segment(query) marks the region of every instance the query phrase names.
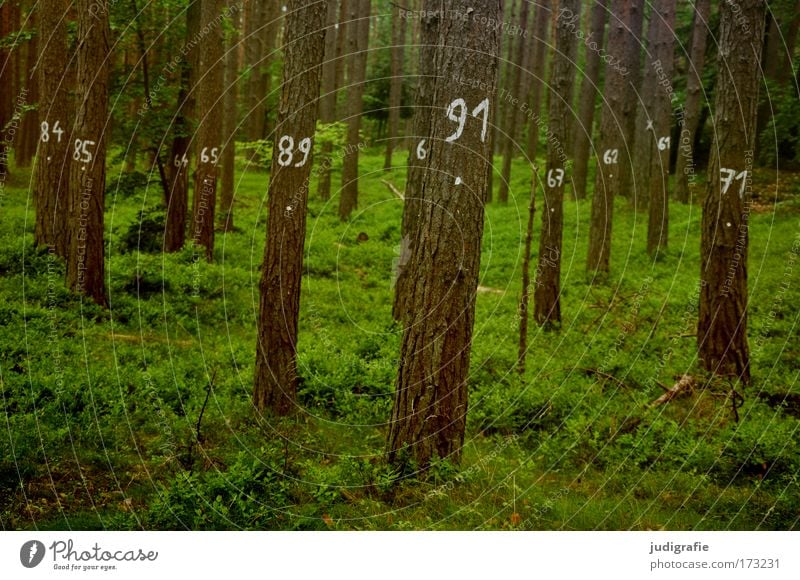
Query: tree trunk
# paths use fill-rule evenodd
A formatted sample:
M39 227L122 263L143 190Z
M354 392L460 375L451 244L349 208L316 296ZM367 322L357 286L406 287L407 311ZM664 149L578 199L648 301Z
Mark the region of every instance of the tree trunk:
M626 94L626 81L620 60L608 59L606 66L600 129L597 151L600 156L597 166L591 216L587 266L587 271L596 273L594 279L602 279L609 271L614 197L620 186L620 163L624 162L622 152L628 150L628 142L618 114L624 109L623 104ZM623 54L627 39L626 25L630 8L631 0L610 0L609 32L607 53L611 55Z
M260 410L269 409L280 416L294 411L296 396L296 353L306 222L306 210L313 144L316 123L324 45L324 26L327 2L308 3L303 0L291 0L287 18L284 51L283 83L275 136L268 200L267 235L260 284L260 296L254 394L254 404Z
M428 118L427 141L430 145L422 177L421 200L422 215L408 265L410 279L408 308L404 316L399 371L388 439L389 461L399 463L412 459L423 469L436 456L458 462L463 444L467 407L467 386L484 217L484 206L488 150L488 128L497 73L497 59L499 55L499 31L481 24L479 20L489 18L497 22L500 16L500 0L477 3L466 0L453 0L448 7L455 13L473 14L473 18L449 18L440 26L434 61L433 107ZM436 0L427 0L422 9L433 11L440 5ZM470 79L468 84L454 83L453 78Z
M104 284L104 209L105 173L108 108L109 58L109 43L108 0L103 0L98 11L98 0L77 0L78 28L78 50L77 93L79 100L72 135L70 181L68 197L69 233L69 250L66 273L67 286L72 290L84 294L103 307L108 305Z
M699 122L701 109L703 105L702 94L702 74L704 69L706 48L711 7L710 0L697 0L695 4L695 11L690 44L690 52L687 70L687 80L686 99L683 112L683 117L680 121L681 130L677 153L675 176L675 198L682 203L690 203L692 196L691 186L696 183L694 156L693 150Z
M39 11L39 25L42 32L40 59L36 73L39 85L39 117L37 157L32 177L33 197L36 213L34 240L37 245L52 247L58 256L66 258L68 253L67 240L67 222L64 218L67 202L71 168L76 166L72 159L70 132L72 125L69 105L70 101L65 75L64 56L67 52L66 0L53 0L41 5Z
M560 326L560 281L563 221L563 195L567 169L567 145L570 122L572 97L575 74L576 39L570 20L572 14L580 18L580 3L576 0L561 0L559 14L556 23L556 46L551 68L549 93L547 172L545 177L544 198L542 213L542 228L539 247L537 272L534 295L534 316L538 324L547 328ZM524 317L527 312L520 312Z
M400 254L397 262L393 308L393 317L400 322L407 313L411 280L406 269L412 249L419 239L418 228L422 211L422 180L425 173L427 156L431 146L429 139L430 117L433 104L434 81L436 76L434 62L439 34L440 20L438 14L423 14L419 21L420 37L418 81L414 104L413 134L409 136L411 145L407 162L408 168L407 173L401 230Z
M392 168L392 156L398 139L400 119L400 112L402 104L402 89L404 78L404 52L406 40L406 18L400 16L400 9L394 6L393 17L391 59L391 74L389 100L387 145L384 166L385 171Z
M234 230L234 214L233 207L235 186L234 182L236 141L238 86L239 65L237 48L239 41L238 24L240 15L236 14L233 25L227 32L224 80L224 103L222 136L221 199L221 207L220 226L222 231L229 232ZM233 9L236 0L228 0L228 7Z
M514 41L511 36L500 34L500 51L506 55L498 64L498 80L497 84L498 92L506 90L509 85L509 81L513 58ZM494 97L497 103L496 110L493 116L493 126L496 126L496 132L492 139L492 154L498 154L504 150L507 137L507 126L505 125L507 105L505 99ZM504 22L513 22L518 10L518 0L501 0L502 18Z
M8 156L11 148L6 144L11 141L8 137L6 129L12 118L13 113L14 89L14 60L11 53L13 49L0 45L0 144L0 178L5 179L9 169ZM13 13L14 5L7 1L0 4L0 39L6 39L16 30L12 27L14 23Z
M592 6L590 18L589 32L586 39L585 66L580 88L578 115L573 131L574 145L573 168L573 193L576 199L584 199L586 195L586 190L589 154L593 135L592 130L595 114L595 108L596 98L598 94L602 95L599 85L600 79L600 50L603 46L603 41L607 16L606 6L607 0L597 0ZM576 20L574 25L578 26L579 20Z
M714 114L714 137L708 171L709 180L703 206L701 229L701 285L697 336L700 358L706 370L717 375L737 377L744 385L750 382L749 349L747 339L747 302L748 224L752 191L752 169L756 136L756 119L760 79L760 55L762 48L766 4L764 0L740 0L737 4L722 3L720 7L719 58Z
M210 30L200 45L200 75L197 88L197 115L198 127L196 133L198 159L195 178L193 208L192 239L194 247L201 246L205 249L205 256L208 262L212 262L214 249L215 211L219 156L221 143L222 108L220 102L223 80L224 64L222 59L224 42L221 25L212 23L221 12L221 0L202 0L201 17L201 28Z
M645 134L648 139L642 146L636 143L637 151L647 149L651 150L650 164L646 177L647 181L636 189L648 188L649 220L648 224L647 251L650 256L656 258L660 250L668 246L669 202L670 135L672 122L673 99L675 95L672 90L676 9L676 0L657 0L654 6L650 26L656 28L653 47L648 47L655 60L648 63L647 75L651 68L656 74L651 112L654 132Z
M528 79L527 44L521 35L518 40L515 60L509 62L509 90L500 92L506 102L506 115L504 125L506 137L503 141L502 155L503 159L498 195L500 202L507 203L509 194L509 182L511 175L511 166L514 152L516 148L521 148L517 140L519 135L518 126L522 118L521 103L527 102L522 95L523 87L523 73L526 77L524 83L526 87L530 85L530 77ZM527 30L528 22L529 5L528 1L523 1L519 12L519 24L522 30ZM510 39L509 43L513 44Z
M343 160L341 193L339 207L339 216L342 221L346 221L357 206L358 194L358 167L361 119L363 108L363 99L366 71L369 30L371 15L371 0L350 0L350 21L348 25L349 43L350 49L348 59L347 121L348 125L347 136L348 150Z
M641 83L641 67L642 35L644 15L644 0L630 0L626 20L627 32L624 44L624 56L623 65L626 70L623 99L621 103L622 107L616 112L624 131L624 140L623 145L620 149L620 160L618 169L620 173L619 186L615 193L626 197L635 204L633 161L634 152L633 148L636 125L636 112L638 100L637 93Z
M38 55L38 11L31 11L28 21L28 30L34 34L25 44L25 66L21 69L22 87L26 92L25 99L28 104L39 104L39 86L35 71ZM19 145L16 149L15 160L18 167L30 167L36 150L36 143L39 136L38 105L37 108L25 112L20 123Z
M250 1L247 5L245 11L245 39L244 37L246 65L248 69L247 106L247 139L252 142L264 138L263 131L264 125L266 94L260 92L261 78L261 62L264 57L263 30L267 25L263 18L267 15L263 8L263 3Z
M549 26L552 0L539 0L535 16L535 27L531 50L534 50L533 57L533 79L531 89L531 119L528 130L527 153L530 162L535 165L539 142L539 132L541 124L540 114L541 110L541 97L546 71L546 60L548 49Z
M325 124L333 123L336 119L336 110L337 92L339 87L337 73L341 59L337 59L337 43L342 25L338 23L339 7L336 0L328 0L328 11L326 21L325 46L321 85L321 92L319 110L320 121ZM321 147L321 165L316 166L319 174L318 187L318 193L321 199L326 200L330 199L332 143L325 141Z

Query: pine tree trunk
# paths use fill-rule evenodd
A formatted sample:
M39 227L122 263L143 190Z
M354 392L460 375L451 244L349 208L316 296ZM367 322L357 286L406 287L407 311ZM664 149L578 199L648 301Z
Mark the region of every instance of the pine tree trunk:
M263 19L267 15L263 8L263 3L250 1L247 5L245 11L245 39L244 37L246 65L249 71L247 93L247 122L248 132L247 139L252 142L264 137L263 133L265 112L266 94L260 92L262 59L264 58L263 31L267 24Z
M614 198L620 184L620 163L629 162L623 152L627 150L629 142L620 126L619 112L624 110L623 101L626 96L626 80L619 60L611 59L606 65L599 139L596 149L600 158L597 165L591 215L587 267L587 271L596 273L593 279L603 279L609 271ZM606 52L611 55L623 54L626 44L627 33L626 28L631 0L610 0L608 48Z
M336 119L336 106L338 86L337 70L341 59L337 59L337 43L342 25L338 26L339 6L336 0L328 0L328 11L326 19L325 47L321 86L321 91L319 111L320 121L325 124L333 123ZM321 163L316 167L319 174L318 187L318 193L321 199L326 200L330 199L332 152L332 144L327 141L322 144L320 159Z
M675 198L682 203L690 203L692 196L691 186L695 184L696 176L693 150L700 118L700 112L703 105L702 94L702 74L704 69L706 48L711 7L710 0L697 0L690 44L691 50L687 70L687 79L686 98L681 124L680 141L677 145L677 155L675 175Z
M635 204L634 177L633 163L636 122L636 112L638 100L637 93L641 83L641 66L642 36L644 16L644 0L631 0L626 22L627 30L625 41L623 65L627 72L625 79L622 108L616 112L624 130L624 143L620 150L620 161L618 169L620 173L619 186L615 194L624 196Z
M238 88L239 64L237 46L239 42L239 18L237 13L233 21L233 26L227 32L224 79L224 98L223 127L222 131L221 204L220 226L221 230L227 232L234 231L234 196L235 186L234 182L235 164ZM228 8L234 8L236 0L228 0Z
M598 0L592 5L589 29L586 41L585 60L585 66L580 89L578 116L573 132L574 139L573 184L573 193L576 199L584 199L586 195L587 178L590 147L593 136L592 130L595 116L595 106L597 95L602 95L600 88L600 50L603 46L603 41L607 16L606 6L607 0ZM575 21L576 27L580 21ZM593 41L595 46L589 46Z
M514 152L517 148L521 148L517 140L519 135L518 126L522 118L522 113L520 104L525 102L522 92L524 82L527 87L530 81L526 59L527 44L521 35L518 39L516 55L513 61L509 62L509 90L501 93L506 101L506 97L512 100L506 103L506 115L504 124L506 137L503 141L502 155L503 159L498 195L500 202L507 203L509 194L509 182L511 175L511 166ZM523 1L519 13L519 25L523 30L527 30L528 22L529 5L528 1ZM523 82L523 73L526 77ZM509 43L513 44L510 39Z
M648 254L655 258L660 250L668 246L670 141L674 93L672 92L676 6L676 0L657 0L654 6L650 26L656 26L655 41L650 51L656 60L648 63L648 69L652 69L656 72L655 89L652 103L651 114L654 132L646 134L650 139L646 146L651 150L650 166L647 172L647 182L643 185L649 189L648 193L649 215L647 245ZM640 147L637 140L637 150L643 150L645 146Z
M404 316L399 371L388 439L389 461L400 463L412 459L424 469L435 456L458 462L463 444L467 409L467 382L480 260L488 151L488 128L497 73L499 50L499 31L482 25L479 19L500 17L500 0L477 3L466 0L453 0L448 7L455 13L474 14L474 18L448 18L440 27L434 62L435 77L427 137L430 148L426 157L421 190L422 215L408 265L410 279L408 309ZM422 5L424 10L435 10L440 2L429 0ZM454 78L470 79L470 84L455 83ZM463 126L451 118L464 119Z
M109 58L109 43L108 0L103 0L98 11L98 0L77 0L78 29L77 94L79 100L72 134L70 181L68 196L69 234L69 249L66 274L67 285L71 290L84 294L103 307L108 305L104 282L104 211L105 173L108 108Z
M64 218L67 202L71 170L75 165L72 159L70 132L72 123L63 58L67 52L66 0L54 0L40 5L39 24L44 33L41 38L39 63L36 71L39 87L39 124L37 133L38 143L37 157L32 177L33 197L36 213L34 240L37 245L52 247L57 255L63 258L67 258L67 222Z
M576 15L580 20L580 3L576 0L562 0L559 5L559 16L556 21L556 46L550 74L548 125L549 131L547 158L547 171L544 184L544 197L542 211L542 228L539 247L537 272L534 295L534 317L538 324L547 327L557 327L561 324L560 305L560 281L563 221L563 194L567 176L567 143L570 124L572 95L575 76L574 61L577 53L576 38L570 23L569 15ZM527 312L520 312L523 317Z
M347 111L347 121L348 125L347 136L348 150L343 160L341 193L339 207L339 216L342 221L348 220L352 212L357 207L358 195L358 167L361 119L363 108L363 98L366 75L367 55L371 14L371 0L350 0L350 22L347 27L349 36Z
M192 233L192 241L195 248L200 245L204 248L206 260L212 263L214 254L215 211L217 192L218 165L221 142L222 107L220 101L223 82L224 63L222 59L224 42L221 25L212 23L221 12L221 0L202 0L201 15L201 29L209 29L208 33L200 44L199 75L197 90L197 117L198 125L196 136L198 156L194 187Z
M384 169L389 170L392 166L392 156L398 140L400 120L400 111L402 103L402 89L404 78L404 53L406 38L406 19L400 16L400 9L395 7L393 14L393 20L391 58L391 75L389 101L387 143Z
M546 60L548 49L549 26L552 0L539 0L535 16L534 38L529 41L535 45L531 48L534 52L533 61L533 77L531 89L531 119L528 129L527 154L531 163L536 164L536 157L539 145L539 134L541 123L540 115L541 109L541 98L543 83L546 72Z
M275 136L268 200L267 234L260 284L260 297L254 393L254 404L261 411L268 409L279 415L289 414L295 407L297 382L296 355L301 283L306 225L307 185L311 170L313 142L317 117L317 103L320 93L321 67L324 51L324 26L326 14L326 1L311 3L301 0L291 0L287 18L284 51L283 83Z
M0 46L0 145L0 176L4 181L9 171L9 162L8 157L11 147L6 144L10 141L6 133L6 127L13 117L14 85L13 77L14 73L12 52L8 47ZM6 1L0 4L0 39L7 39L15 30L13 26L13 7L11 2Z
M25 66L21 71L22 87L25 91L25 101L29 104L39 104L39 87L35 69L38 58L38 11L31 11L28 21L28 30L34 34L25 44ZM39 136L38 107L24 113L20 123L19 145L16 149L15 161L18 167L30 167L36 150L36 142Z
M720 16L718 78L714 110L714 137L708 171L709 179L703 206L701 229L701 285L697 336L700 358L705 369L713 374L737 377L744 384L750 383L750 368L747 326L748 291L747 286L748 227L752 190L752 170L756 137L756 119L760 79L760 56L762 48L766 4L764 0L739 0L737 4L721 3Z

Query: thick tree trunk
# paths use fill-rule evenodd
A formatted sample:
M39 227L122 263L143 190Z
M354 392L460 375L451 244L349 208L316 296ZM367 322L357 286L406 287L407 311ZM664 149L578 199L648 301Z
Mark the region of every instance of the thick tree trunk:
M437 13L423 15L419 20L420 34L418 81L414 104L413 134L408 137L411 144L407 163L408 167L405 191L401 231L400 255L397 263L393 309L393 317L397 320L402 320L407 313L407 302L411 293L409 288L414 282L410 278L406 268L412 249L419 239L418 228L422 211L422 180L425 173L427 155L432 145L429 139L430 118L433 105L434 81L437 75L434 66L434 62L439 34L440 19Z
M655 26L657 31L654 35L654 44L649 49L654 58L653 62L647 62L648 66L647 75L651 68L655 73L654 83L655 87L650 114L653 124L653 131L644 133L648 140L640 146L637 139L637 151L647 149L651 151L650 164L647 173L647 182L636 189L648 188L649 220L648 224L647 251L654 258L658 256L659 251L668 246L669 199L670 136L672 123L673 100L676 96L672 90L676 9L676 0L657 0L654 6L651 27Z
M291 0L285 34L283 82L275 136L268 200L267 235L260 284L260 296L254 394L254 404L260 410L269 409L276 414L284 415L294 411L296 395L296 353L308 194L307 185L311 170L313 143L316 124L324 45L324 25L327 7L325 2L308 3L302 0Z
M67 222L64 218L67 202L71 168L76 167L72 157L70 133L72 122L69 106L70 101L65 76L64 56L67 52L66 0L53 0L41 5L39 12L39 21L42 33L40 59L36 73L39 85L39 117L37 158L32 178L34 203L36 211L36 218L34 230L34 240L37 245L52 247L58 256L66 258L68 253L67 240Z
M474 18L448 18L440 27L434 62L435 77L427 141L430 145L422 178L421 197L422 215L408 265L410 281L408 307L404 316L399 371L388 439L389 460L397 463L413 460L424 469L435 456L458 461L463 443L467 408L467 385L483 226L488 147L488 128L496 79L499 50L499 31L482 25L480 19L490 18L497 22L501 14L499 0L476 3L466 0L453 0L448 7L456 13L474 13ZM433 11L441 4L435 0L423 3L423 9ZM470 84L455 83L454 78L470 79Z
M520 103L527 102L523 94L523 82L526 87L530 86L527 57L527 43L521 35L517 40L517 50L513 61L509 62L509 82L507 91L501 91L501 95L506 102L504 129L507 137L503 140L503 148L502 153L503 161L498 193L499 200L503 203L507 203L509 195L509 183L511 175L511 166L514 153L517 148L522 149L517 140L520 133L518 126L522 118ZM528 1L523 1L519 13L519 24L522 30L527 30L528 23L529 5ZM510 39L509 44L513 44Z
M325 47L322 74L319 113L320 121L325 124L333 123L336 119L336 106L338 86L337 72L343 59L337 59L337 43L341 26L338 22L339 10L339 3L335 0L328 0L328 10L326 20ZM330 199L331 177L331 166L332 144L327 141L322 144L321 151L321 159L322 165L318 165L317 170L319 174L318 187L318 193L321 199L326 200Z
M104 282L104 211L105 173L108 107L109 59L109 43L108 0L103 0L98 11L98 0L77 0L78 28L78 52L77 93L79 100L72 135L70 181L68 197L69 233L69 248L66 273L67 286L72 290L84 294L103 307L108 305Z
M677 147L677 157L675 175L675 198L682 203L689 203L693 197L691 187L696 181L696 176L694 157L694 146L703 102L702 88L702 75L704 67L711 5L710 0L696 0L695 5L695 11L690 44L690 52L687 70L687 78L686 99L683 111L683 117L680 121L680 138Z
M223 88L224 92L222 142L221 192L220 225L221 230L228 232L234 230L234 211L233 207L235 186L234 182L235 164L237 113L239 63L237 47L239 40L238 28L239 24L238 13L233 19L233 25L227 32L224 79ZM228 7L232 8L237 0L228 0Z
M363 98L366 75L367 55L371 14L371 0L350 0L350 22L347 27L349 36L347 111L347 136L348 150L343 160L341 193L339 207L339 218L346 221L357 206L358 196L358 169L361 117L363 110Z
M546 57L548 53L548 41L550 26L550 20L552 0L539 0L535 16L534 37L531 41L533 45L530 49L534 51L532 60L533 66L533 79L531 87L531 121L528 128L527 156L535 166L539 143L541 100L542 89L546 72Z
M389 100L387 145L384 166L385 171L392 168L392 156L398 140L400 119L400 111L402 103L402 97L404 54L406 39L406 18L400 16L400 9L394 6L393 17L391 58L391 74Z
M628 150L628 142L619 117L620 111L624 110L623 101L626 95L626 80L621 62L612 58L606 64L602 111L597 151L600 158L597 165L591 215L587 267L587 271L596 273L593 279L603 279L609 271L614 198L620 184L620 164L628 161L626 155L623 159L623 152ZM620 55L624 51L628 34L626 28L631 0L610 0L609 33L607 54Z
M748 229L752 190L752 170L756 137L756 119L760 79L760 59L762 47L766 4L764 0L740 0L737 4L722 3L719 38L720 54L718 65L719 77L715 93L714 120L714 137L708 171L709 180L703 206L701 229L701 285L697 336L700 358L706 370L714 374L737 377L744 385L750 382L749 348L746 335L748 296L747 285Z
M202 0L201 17L201 29L208 28L209 32L200 45L200 72L197 89L197 115L196 148L198 159L195 177L193 205L192 238L193 246L203 246L207 261L212 263L214 250L215 212L221 138L222 111L221 100L224 67L223 56L224 39L221 25L212 23L221 12L221 0Z
M534 316L538 324L548 327L560 327L560 281L563 221L563 193L567 176L567 143L570 124L572 96L575 74L576 39L570 21L570 15L577 15L579 21L580 3L576 0L561 0L556 26L556 46L550 74L548 132L547 171L544 184L544 201L542 209L542 228L539 247L537 272L534 296Z
M573 132L574 144L573 167L573 193L576 199L585 199L586 191L589 155L593 135L592 130L595 114L595 107L597 95L602 93L599 86L601 61L600 56L600 50L603 46L603 41L607 16L606 6L607 0L597 0L592 6L590 17L589 31L586 38L585 65L581 83L578 110L578 115ZM579 20L575 20L573 25L577 28Z

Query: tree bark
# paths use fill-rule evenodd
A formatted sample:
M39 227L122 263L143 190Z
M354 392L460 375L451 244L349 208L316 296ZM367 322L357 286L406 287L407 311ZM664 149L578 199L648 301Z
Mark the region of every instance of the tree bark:
M434 61L435 77L427 140L430 145L421 182L422 212L416 241L409 260L409 307L404 317L399 371L388 439L388 454L390 462L401 463L411 460L424 469L435 456L458 462L463 444L467 407L467 385L483 226L488 147L488 125L494 103L490 102L497 80L497 60L499 53L499 31L480 24L481 19L490 18L497 22L501 13L499 0L476 3L466 0L453 0L448 7L455 13L474 14L473 18L446 18L441 23ZM435 0L427 0L422 9L433 11L441 4ZM454 78L470 79L470 84L455 83Z
M406 38L406 18L400 16L400 7L393 7L393 18L391 60L391 74L389 100L387 145L384 166L385 171L392 168L392 156L398 139L400 120L400 112L402 104L402 89L404 78L403 74L404 62L404 53Z
M556 48L551 67L549 93L547 171L544 184L544 196L542 212L542 228L539 247L537 272L534 295L534 316L538 324L548 328L559 327L561 322L560 305L560 280L563 224L563 195L566 179L567 166L568 136L570 124L572 96L575 75L576 39L570 23L570 15L577 15L580 19L580 3L576 0L561 0L556 25ZM527 312L520 312L524 317Z
M221 13L221 0L202 0L201 15L201 30L209 30L200 45L200 57L197 102L197 117L198 125L196 135L198 158L195 176L193 207L192 239L194 247L203 246L207 262L212 262L214 250L215 212L221 138L222 109L220 101L223 80L224 64L222 59L224 42L221 23L215 21Z
M221 195L221 207L220 226L221 230L227 232L234 231L234 196L235 186L234 182L235 166L237 114L239 64L237 47L239 40L239 15L236 14L231 28L227 31L224 79L223 89L224 93L222 140ZM237 0L228 0L228 8L234 7Z
M69 250L66 272L67 285L71 290L86 295L102 307L108 305L104 282L104 211L105 173L108 110L109 44L108 0L77 0L78 37L77 93L79 100L72 135L70 181L68 197L69 233Z
M319 111L320 121L325 124L333 123L336 119L336 108L338 85L339 79L337 75L342 59L338 58L337 51L337 45L342 25L338 22L339 10L339 3L335 0L328 0L328 10L326 24L324 62L322 72L321 91ZM332 144L327 141L322 143L321 152L322 164L316 168L319 174L318 187L318 193L321 199L326 200L330 199L331 177L331 164Z
M636 142L637 151L649 150L651 154L646 174L647 181L639 189L648 191L649 216L647 242L647 253L654 258L658 257L660 251L668 246L669 200L670 137L672 122L673 100L675 96L672 90L676 9L676 0L656 0L650 26L655 28L653 48L648 47L655 60L647 63L646 75L652 70L655 74L654 83L654 90L650 115L653 123L653 131L644 133L646 140L641 146Z
M300 0L290 0L283 53L284 57L283 82L276 129L268 198L267 235L261 274L257 348L254 387L254 404L261 411L268 409L279 415L289 414L295 407L297 382L296 365L296 352L306 221L306 210L314 136L316 125L324 45L324 26L327 6L325 1L310 3Z
M597 166L591 216L587 266L587 271L596 273L593 279L603 279L609 271L614 198L620 184L620 163L623 163L623 153L628 147L624 129L618 117L620 111L624 110L623 101L626 96L626 82L622 63L612 55L621 55L625 49L627 35L626 26L632 0L610 0L609 35L607 52L613 57L606 63L602 113L597 151L600 156Z
M528 128L527 155L531 163L536 164L536 159L539 143L539 131L541 124L540 114L542 89L546 72L546 58L548 51L549 25L552 0L539 0L535 16L535 30L531 48L534 52L533 57L533 79L531 89L531 121Z
M34 240L37 245L51 247L58 256L66 258L68 253L67 240L67 222L64 218L70 180L69 173L74 164L71 157L70 142L72 123L63 57L67 52L66 0L53 0L40 6L39 21L42 33L40 59L36 72L39 86L39 117L37 158L32 176L33 196L36 213Z
M695 11L690 44L690 52L687 70L687 82L686 97L683 113L683 117L679 122L681 128L680 135L680 141L677 145L677 155L675 175L675 198L682 203L690 203L692 196L691 185L695 184L694 146L703 102L702 97L702 75L704 67L711 5L710 0L696 0L695 5Z
M573 166L573 194L576 199L585 199L586 191L589 155L593 134L592 130L595 114L596 95L601 94L600 87L600 49L602 49L607 15L606 6L607 0L597 0L591 8L589 31L586 39L585 64L580 90L578 115L573 132L574 143ZM595 46L589 46L593 41Z
M350 22L347 27L349 36L347 111L347 136L348 150L343 160L341 193L339 207L339 216L342 221L348 220L352 212L357 207L358 195L358 167L361 119L363 108L363 98L366 73L368 43L371 14L371 0L350 0Z
M22 89L26 91L25 99L28 104L37 105L37 107L24 113L20 122L19 143L16 149L15 160L18 167L30 167L35 154L37 141L39 137L38 105L39 101L39 86L35 71L39 53L38 48L39 29L38 22L38 11L31 11L28 20L28 30L33 33L30 39L25 44L25 65L21 70Z
M635 205L634 170L633 164L636 121L636 112L638 100L637 93L641 83L641 66L642 36L644 16L644 0L630 0L630 8L626 20L627 31L625 42L623 66L626 70L622 107L616 112L624 130L624 145L620 150L620 161L618 169L620 172L619 187L615 193L626 197Z
M721 3L720 8L719 57L718 66L719 74L714 107L714 137L708 171L709 180L703 206L701 226L701 285L697 336L700 358L705 369L716 375L737 377L744 385L750 382L749 349L747 339L747 285L748 227L752 190L752 170L756 137L756 119L760 81L760 59L763 42L766 5L765 0L740 0L737 4Z

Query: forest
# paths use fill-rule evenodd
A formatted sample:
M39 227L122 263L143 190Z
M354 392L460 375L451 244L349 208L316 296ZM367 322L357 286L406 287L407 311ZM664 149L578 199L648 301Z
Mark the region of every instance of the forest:
M800 63L800 1L779 0L0 0L0 530L800 530Z

